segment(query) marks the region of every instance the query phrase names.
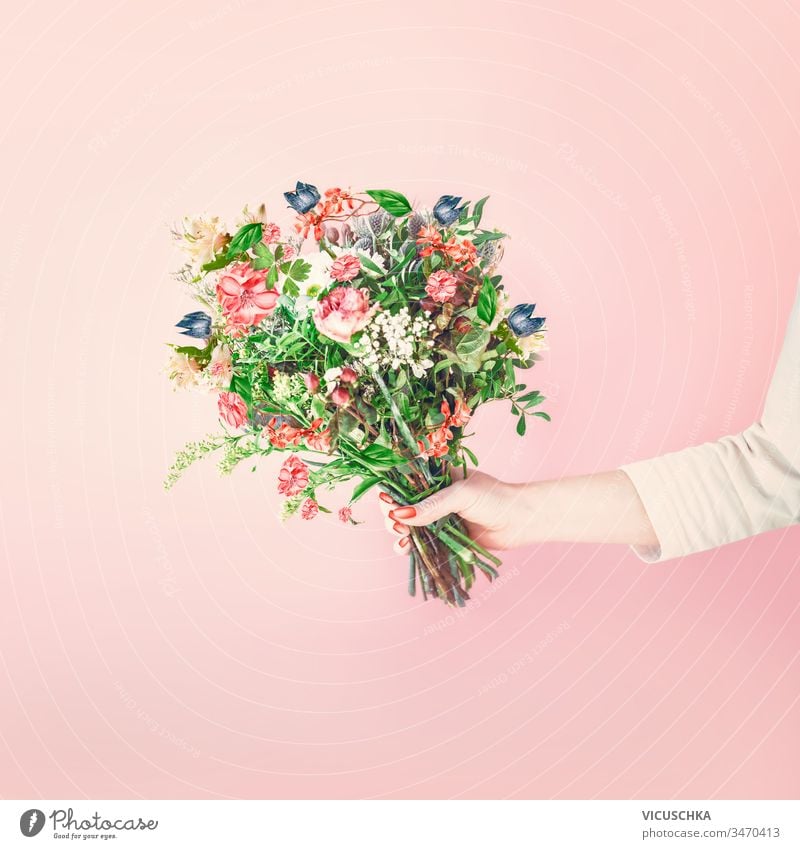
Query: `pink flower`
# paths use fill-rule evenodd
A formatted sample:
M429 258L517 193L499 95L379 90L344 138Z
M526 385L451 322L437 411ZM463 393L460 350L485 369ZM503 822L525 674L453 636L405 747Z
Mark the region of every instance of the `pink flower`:
M295 257L296 252L294 247L291 244L285 243L283 245L283 252L281 258L281 262L287 261Z
M309 467L294 455L292 455L284 461L280 469L278 477L278 492L286 496L291 496L299 494L307 487L309 479Z
M340 376L340 381L343 383L355 383L357 380L357 374L354 369L348 366L343 369Z
M435 301L439 303L443 303L453 298L456 293L457 283L457 278L452 274L444 270L433 272L428 278L425 289L426 293Z
M226 317L230 323L237 325L256 325L274 311L279 295L276 289L266 289L266 270L254 270L249 262L239 262L227 267L221 272L217 285L217 296Z
M338 386L331 392L331 401L338 406L345 406L350 402L351 398L349 391L342 386Z
M319 512L319 508L317 503L313 498L308 498L302 503L300 512L303 520L311 520L317 516Z
M231 382L233 372L230 348L224 344L220 344L215 347L213 351L209 362L205 370L210 377L214 386L221 389L229 386Z
M319 332L336 341L348 343L353 334L363 329L379 306L369 306L369 296L366 291L347 286L340 286L335 288L319 302L314 315L314 322Z
M267 244L272 244L277 242L280 240L281 234L280 227L274 223L267 223L262 226L262 241Z
M320 384L320 379L314 372L308 372L303 375L303 379L306 387L312 395L318 391Z
M247 407L241 396L234 392L220 392L218 399L219 416L230 426L234 428L238 428L242 426L247 419Z
M339 509L338 513L338 517L341 522L346 523L352 523L352 509L348 506L344 506Z
M333 263L330 270L330 274L337 282L346 282L351 280L357 276L361 268L360 260L355 256L348 253L337 258Z

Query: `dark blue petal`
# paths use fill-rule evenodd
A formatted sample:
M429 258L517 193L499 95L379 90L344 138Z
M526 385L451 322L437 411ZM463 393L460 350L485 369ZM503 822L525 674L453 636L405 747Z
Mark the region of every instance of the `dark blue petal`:
M182 329L181 334L200 339L207 339L211 334L211 326L212 322L211 317L202 311L197 311L185 315L175 326Z
M537 317L533 315L536 305L534 304L521 304L512 309L507 319L508 324L513 333L519 338L529 336L541 329L546 320L544 317Z
M437 202L434 207L433 214L438 223L444 226L448 226L458 220L465 206L457 207L462 198L448 195L443 195Z
M305 214L316 206L320 199L320 194L316 187L310 184L297 181L295 192L285 192L284 196L290 207L300 214Z

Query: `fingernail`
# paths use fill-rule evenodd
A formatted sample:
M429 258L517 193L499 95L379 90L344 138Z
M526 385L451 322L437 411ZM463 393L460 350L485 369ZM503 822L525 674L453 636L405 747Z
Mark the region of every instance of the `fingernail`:
M403 506L395 509L389 512L389 517L393 519L406 519L416 517L416 509L412 506Z
M399 522L395 521L393 527L394 531L398 533L403 534L407 532L408 530L407 526Z
M408 546L412 540L408 536L403 538L399 541L399 545L404 548Z
M389 494L385 492L381 492L379 496L380 500L384 501L386 503L393 503L393 499L392 498Z

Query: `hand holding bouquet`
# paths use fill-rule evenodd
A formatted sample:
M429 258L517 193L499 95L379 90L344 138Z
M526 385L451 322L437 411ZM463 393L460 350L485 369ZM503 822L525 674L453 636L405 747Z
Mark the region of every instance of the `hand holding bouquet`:
M518 383L514 369L532 367L544 345L544 318L535 316L533 303L511 307L497 272L504 233L480 227L486 197L472 205L444 195L431 210L414 208L402 194L384 189L355 193L333 187L321 195L314 186L300 182L284 196L296 214L293 234L285 239L263 208L247 211L233 236L215 218L187 220L175 234L189 258L178 275L205 309L189 313L176 325L198 345L174 346L168 373L177 386L216 392L224 432L183 448L165 483L170 487L191 462L212 451L221 450L220 470L229 473L241 460L278 451L287 453L278 473L277 490L284 498L283 513L309 520L326 511L319 492L356 479L349 505L338 512L341 521L352 522L352 504L376 486L401 503L413 503L449 485L454 469L479 462L466 444L469 421L478 405L498 398L510 401L518 434L524 435L529 416L549 417L537 409L544 396ZM459 516L451 514L430 526L411 529L409 592L437 596L449 604L464 605L478 569L492 580L501 561L468 535Z

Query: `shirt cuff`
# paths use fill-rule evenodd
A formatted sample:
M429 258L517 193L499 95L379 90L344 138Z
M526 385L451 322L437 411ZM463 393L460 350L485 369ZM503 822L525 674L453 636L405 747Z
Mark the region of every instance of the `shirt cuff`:
M656 544L651 546L639 545L629 546L639 559L648 564L661 562L679 557L683 554L676 540L679 536L680 521L668 496L670 489L667 482L663 478L659 465L651 460L644 460L624 465L620 467L632 482L651 524L657 540Z

